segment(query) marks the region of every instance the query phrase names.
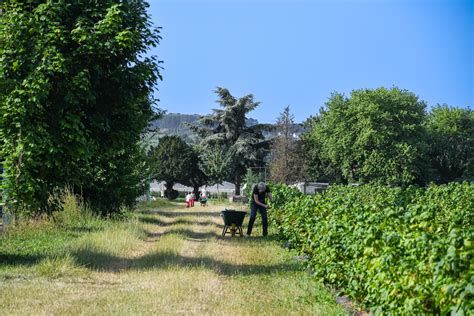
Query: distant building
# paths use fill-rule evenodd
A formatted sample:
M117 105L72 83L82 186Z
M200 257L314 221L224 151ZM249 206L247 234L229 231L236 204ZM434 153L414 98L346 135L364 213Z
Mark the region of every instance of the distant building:
M328 188L329 184L329 183L308 182L300 182L290 186L293 187L297 189L301 192L309 195L317 193L322 192Z
M227 195L231 196L235 194L235 184L228 182L223 182L221 185L205 186L200 187L200 191L204 190L208 193L227 193ZM150 190L153 192L160 192L164 198L164 193L166 189L164 181L160 182L156 181L153 181L150 186ZM173 186L173 189L182 192L188 192L193 190L193 188L178 183Z

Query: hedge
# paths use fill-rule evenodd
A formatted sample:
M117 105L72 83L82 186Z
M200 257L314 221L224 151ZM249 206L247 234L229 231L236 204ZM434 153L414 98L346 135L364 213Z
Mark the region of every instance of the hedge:
M308 264L315 276L353 299L360 305L371 310L375 314L449 314L472 315L474 310L473 238L474 232L474 183L452 183L451 184L424 188L398 188L383 186L365 185L357 187L343 186L332 186L323 193L307 196L285 186L274 186L273 191L274 199L270 219L277 228L279 236L286 241L302 255L309 256Z

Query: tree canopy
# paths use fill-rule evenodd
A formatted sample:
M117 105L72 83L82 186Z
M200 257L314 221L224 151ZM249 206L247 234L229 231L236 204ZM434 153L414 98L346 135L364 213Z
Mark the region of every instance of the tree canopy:
M202 149L202 152L200 156L201 160L200 167L207 176L208 178L208 184L213 185L217 184L217 185L221 184L228 179L234 163L234 153L231 151L226 151L224 147L216 146L209 146L206 148Z
M148 47L157 45L160 39L159 29L153 28L147 10L147 1L121 1L115 0L93 1L19 1L7 0L1 2L0 32L0 155L4 158L6 179L4 187L8 192L9 204L14 208L36 212L50 209L48 198L52 191L67 185L82 193L93 208L105 213L118 210L121 205L132 205L140 192L142 153L138 144L142 133L157 113L152 95L155 85L160 78L159 63L155 57L145 57Z
M334 93L314 121L309 132L323 161L336 168L348 181L371 182L377 182L394 185L402 185L425 181L426 134L423 126L426 104L415 95L408 91L395 88L390 89L380 88L372 90L366 89L352 91L349 98L339 93Z
M467 179L474 179L474 111L470 109L466 109L450 107L446 105L438 105L431 110L427 118L426 126L430 142L429 154L432 170L432 176L434 181L441 183L445 183Z

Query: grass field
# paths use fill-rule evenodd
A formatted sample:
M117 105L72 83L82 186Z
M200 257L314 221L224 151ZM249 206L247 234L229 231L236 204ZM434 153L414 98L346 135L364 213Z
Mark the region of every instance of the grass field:
M44 221L12 228L0 236L0 315L21 314L183 314L296 315L342 315L348 312L335 303L333 295L311 277L291 255L271 238L253 237L249 239L240 238L220 237L222 227L219 212L223 205L186 209L181 205L158 201L119 221L106 221L90 216L86 219L77 218L66 225ZM255 229L255 236L260 235L260 229Z

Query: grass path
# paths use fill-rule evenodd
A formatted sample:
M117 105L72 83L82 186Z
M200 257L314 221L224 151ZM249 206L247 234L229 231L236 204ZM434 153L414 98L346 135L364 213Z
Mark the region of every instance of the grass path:
M308 275L297 261L274 240L255 237L249 239L220 237L222 226L219 210L223 207L195 208L191 210L176 206L172 208L151 209L141 212L133 228L122 226L95 232L87 232L65 243L56 253L29 265L0 266L0 315L21 314L90 314L94 315L113 314L149 314L172 315L178 314L211 315L237 314L242 315L340 315L348 313L342 307L338 306L330 293ZM259 235L261 230L255 229L255 235Z

